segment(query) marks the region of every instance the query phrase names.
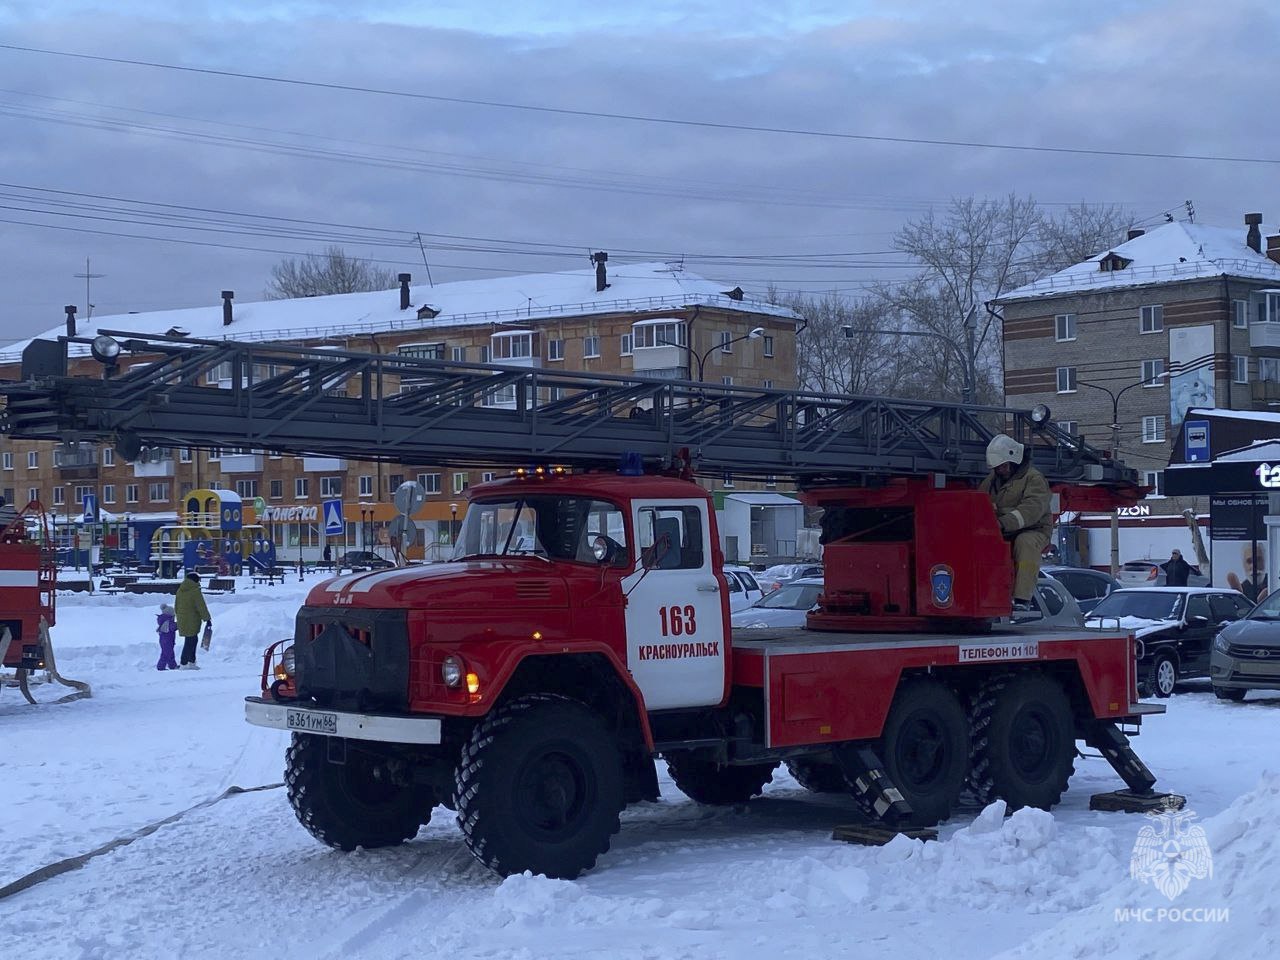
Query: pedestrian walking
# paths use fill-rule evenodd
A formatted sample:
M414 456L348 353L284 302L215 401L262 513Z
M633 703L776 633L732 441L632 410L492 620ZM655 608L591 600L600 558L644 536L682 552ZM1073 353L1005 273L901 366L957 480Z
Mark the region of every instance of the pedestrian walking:
M176 670L179 666L175 659L175 648L177 629L173 606L166 603L160 605L160 612L157 616L157 631L161 652L156 667L157 671Z
M188 574L178 588L174 603L177 630L184 640L181 658L181 668L198 669L196 662L196 652L201 623L206 622L211 629L212 620L204 597L201 590L199 575L193 572Z

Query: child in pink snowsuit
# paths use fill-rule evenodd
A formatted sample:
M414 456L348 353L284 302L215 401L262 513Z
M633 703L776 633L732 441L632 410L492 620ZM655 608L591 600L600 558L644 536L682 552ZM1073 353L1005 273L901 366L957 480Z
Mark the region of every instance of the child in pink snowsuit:
M156 669L160 671L167 669L179 669L175 656L176 622L172 606L168 604L162 604L160 608L161 612L157 616L157 630L161 650L161 654Z

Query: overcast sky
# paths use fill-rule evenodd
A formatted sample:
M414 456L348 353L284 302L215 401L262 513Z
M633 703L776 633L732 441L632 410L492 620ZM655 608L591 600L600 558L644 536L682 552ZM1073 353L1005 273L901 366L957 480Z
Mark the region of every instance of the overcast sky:
M1004 0L962 6L951 2L648 2L292 2L0 2L0 44L196 68L198 73L0 48L0 276L0 340L17 339L59 323L64 303L85 306L85 259L89 257L95 314L217 303L220 289L258 300L276 260L334 243L425 280L420 233L434 281L586 267L589 248L630 260L689 255L691 269L756 290L766 286L855 292L873 277L903 274L891 237L902 221L954 196L1021 194L1049 203L1114 201L1147 225L1192 199L1199 222L1235 226L1251 210L1280 221L1280 129L1273 121L1280 82L1280 4L1245 0L1086 3ZM336 89L326 85L591 112L874 136L1251 158L1273 163L1142 159L881 142L641 122ZM220 75L209 70L310 81L304 86ZM762 257L748 266L693 258ZM786 261L819 253L821 266Z

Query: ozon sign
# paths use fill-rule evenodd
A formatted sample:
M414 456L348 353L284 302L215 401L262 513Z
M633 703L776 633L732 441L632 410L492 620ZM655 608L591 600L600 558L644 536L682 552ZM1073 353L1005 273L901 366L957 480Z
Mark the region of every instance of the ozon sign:
M1272 489L1275 488L1280 488L1280 465L1274 466L1265 463L1261 463L1255 472L1259 478L1260 485L1264 488Z
M259 520L282 522L316 522L319 518L319 506L296 506L284 507L268 506L264 510Z

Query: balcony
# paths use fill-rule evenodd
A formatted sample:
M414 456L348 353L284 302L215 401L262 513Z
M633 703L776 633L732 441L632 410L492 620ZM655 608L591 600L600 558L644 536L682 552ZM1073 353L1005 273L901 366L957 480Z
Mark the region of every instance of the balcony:
M1280 382L1269 380L1255 380L1249 384L1252 400L1256 402L1267 402L1280 401Z
M688 351L682 347L673 345L658 345L646 347L635 347L633 351L633 368L636 373L642 373L648 376L664 377L674 379L687 378Z
M1254 349L1264 348L1271 348L1280 349L1280 322L1274 321L1255 321L1249 326L1250 347Z
M93 445L72 443L61 445L54 450L53 461L61 479L66 480L80 480L97 479L99 475L97 449Z
M133 464L134 476L138 478L172 478L174 474L174 461L171 457L158 460L137 461Z
M220 467L223 473L259 473L263 471L263 454L249 454L245 453L231 454L224 452L220 460Z
M323 457L303 457L302 460L304 472L331 472L342 471L347 468L347 461L341 458Z

